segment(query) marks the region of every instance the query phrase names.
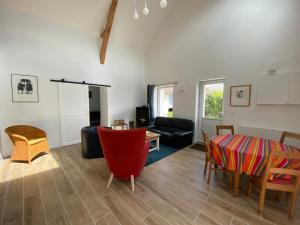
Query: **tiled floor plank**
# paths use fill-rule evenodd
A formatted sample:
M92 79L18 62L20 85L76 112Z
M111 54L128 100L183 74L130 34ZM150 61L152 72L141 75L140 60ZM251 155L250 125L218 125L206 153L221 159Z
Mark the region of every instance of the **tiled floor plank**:
M59 162L54 159L56 158L50 157L49 156L48 161L50 168L55 168L51 170L51 171L54 181L59 193L61 199L64 206L65 210L72 225L81 225L83 224L88 225L92 225L94 224L86 208L85 208L83 203L79 197L79 196L75 191L70 181L66 175L62 167L59 166Z
M113 214L122 225L139 225L143 224L142 222L135 213L128 208L116 194L112 193L110 193L104 197L104 200L107 205Z
M43 172L42 173L38 173L38 177L39 186L41 191L42 201L47 221L47 223L50 222L56 221L57 218L63 218L67 218L67 216L61 199L51 174L51 169L47 163L47 156L44 156L43 160L40 160L39 165L41 167L37 167L37 173L39 169ZM58 219L58 222L62 220Z
M168 221L172 224L177 225L191 225L192 221L189 220L175 208L170 205L165 201L158 196L153 193L149 191L145 191L141 196L142 199L152 207L155 211L159 213L161 217L162 217Z
M155 211L151 213L144 221L145 224L148 225L172 225L168 222L156 212Z
M9 177L9 182L7 191L6 196L4 202L4 206L2 222L3 225L10 224L22 225L23 223L23 215L24 217L23 210L24 205L23 202L23 164L17 163L12 163L10 172Z
M246 222L247 223L254 223L258 225L269 224L275 224L264 220L259 215L255 215L251 213L251 212L244 209L243 208L234 206L233 204L228 201L224 201L211 196L206 200L210 203L213 204L217 207L223 210L229 214L234 215L239 219Z
M107 207L102 200L97 194L90 186L88 183L77 169L70 159L66 156L64 152L56 152L54 153L53 153L57 161L58 160L59 160L59 164L63 167L65 173L70 180L72 184L72 185L80 197L80 198L85 206L89 211L89 213L95 222L100 220L109 213L109 211Z
M136 193L131 191L130 183L128 182L125 183L124 181L115 180L111 186L112 189L125 204L135 212L139 217L142 220L148 216L153 210L152 208L136 195Z
M24 221L25 225L46 225L46 222L43 207L41 198L40 193L36 193L36 194L29 196L25 197L24 202Z
M113 214L110 213L107 215L102 219L95 224L97 225L121 225L120 223Z

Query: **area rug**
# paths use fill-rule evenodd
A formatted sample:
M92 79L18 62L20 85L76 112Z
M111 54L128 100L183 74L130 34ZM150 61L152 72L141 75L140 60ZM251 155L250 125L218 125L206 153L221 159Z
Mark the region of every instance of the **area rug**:
M160 144L160 148L159 151L155 150L149 153L148 156L147 161L145 165L146 166L150 165L172 154L180 150L166 145Z

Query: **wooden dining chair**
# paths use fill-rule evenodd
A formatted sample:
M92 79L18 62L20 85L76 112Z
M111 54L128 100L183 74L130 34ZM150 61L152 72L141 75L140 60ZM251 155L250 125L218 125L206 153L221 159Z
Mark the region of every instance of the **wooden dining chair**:
M204 173L206 176L207 170L207 166L208 168L208 174L207 183L210 184L211 176L211 172L214 171L221 171L224 173L230 173L231 176L229 176L229 184L232 188L232 172L230 171L225 170L227 169L222 169L218 167L218 164L214 163L214 161L212 159L212 149L210 143L209 137L208 137L207 133L203 132L202 133L203 139L205 146L206 157L205 164Z
M280 139L280 143L284 143L284 142L286 138L290 138L300 140L300 135L299 133L295 133L286 131L283 131Z
M289 132L287 131L283 131L281 135L280 142L281 144L285 144L284 143L286 139L286 138L299 140L300 142L300 134L298 133ZM276 192L276 196L275 198L276 200L280 200L280 192ZM286 193L287 195L286 199L288 200L289 198L289 193Z
M220 135L220 130L229 130L233 136L234 132L234 126L232 125L216 125L216 134L219 135Z
M254 183L255 184L260 186L260 193L258 211L261 215L264 205L266 190L273 190L283 192L291 193L290 205L289 210L289 218L293 218L296 203L297 199L297 194L299 190L300 184L300 170L289 168L277 168L273 166L274 160L283 159L295 160L300 161L300 151L294 151L285 152L279 151L271 151L267 161L265 173L263 177L251 176L249 180L248 191L248 196L252 191ZM288 179L275 177L271 180L270 178L273 174L286 175L292 176Z

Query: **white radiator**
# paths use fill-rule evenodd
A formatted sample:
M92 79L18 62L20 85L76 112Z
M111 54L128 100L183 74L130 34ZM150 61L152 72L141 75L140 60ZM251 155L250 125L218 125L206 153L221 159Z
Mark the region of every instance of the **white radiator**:
M272 128L258 127L251 126L245 125L239 125L236 133L239 134L243 134L251 136L255 136L262 137L267 139L279 141L283 130L279 129ZM295 146L300 148L300 141L296 140L292 140L288 138L286 138L285 143ZM294 132L296 131L292 131L290 132Z

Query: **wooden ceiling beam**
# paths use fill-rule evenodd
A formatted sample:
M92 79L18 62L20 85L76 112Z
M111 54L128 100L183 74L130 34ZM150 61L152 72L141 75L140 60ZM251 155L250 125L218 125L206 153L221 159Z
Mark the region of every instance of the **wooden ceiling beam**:
M116 10L118 2L118 0L112 0L111 6L110 7L108 16L106 26L104 30L101 35L102 40L103 38L102 45L100 51L100 63L103 64L105 63L105 60L107 48L111 31L113 23Z

